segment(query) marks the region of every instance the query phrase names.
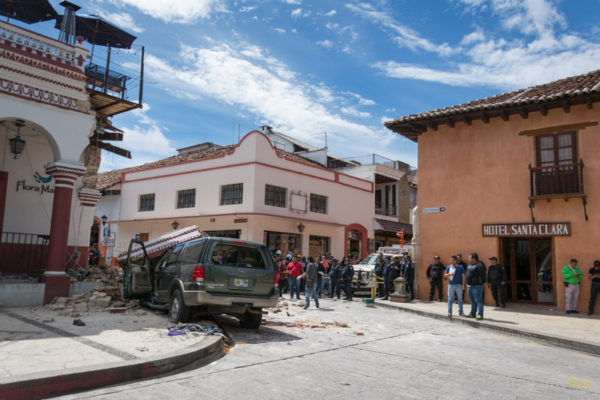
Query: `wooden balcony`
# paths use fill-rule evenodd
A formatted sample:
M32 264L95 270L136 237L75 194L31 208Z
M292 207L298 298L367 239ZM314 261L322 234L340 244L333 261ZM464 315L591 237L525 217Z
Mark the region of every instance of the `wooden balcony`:
M560 198L585 197L583 175L584 162L580 159L577 163L555 165L551 166L533 167L529 164L530 176L530 200Z

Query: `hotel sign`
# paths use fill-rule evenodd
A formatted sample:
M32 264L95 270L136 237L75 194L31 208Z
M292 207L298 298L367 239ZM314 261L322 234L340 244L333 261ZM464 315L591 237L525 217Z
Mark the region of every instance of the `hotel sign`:
M482 232L484 237L537 237L560 236L571 236L571 228L570 223L566 222L561 223L525 223L491 224L482 224Z

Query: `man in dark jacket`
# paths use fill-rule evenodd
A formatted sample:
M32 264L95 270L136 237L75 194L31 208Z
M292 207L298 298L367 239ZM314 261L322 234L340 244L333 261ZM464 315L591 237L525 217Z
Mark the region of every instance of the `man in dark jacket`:
M392 262L390 256L385 256L384 261L383 273L384 285L383 296L380 298L383 300L388 300L388 297L391 292L393 288L394 270L396 267L395 263Z
M317 292L317 284L318 268L314 261L312 256L308 256L308 262L306 267L306 271L302 276L306 279L305 288L305 305L304 309L308 309L310 305L310 297L312 296L315 302L316 308L319 308L319 302Z
M410 256L405 256L405 264L403 273L403 277L407 280L406 284L410 297L410 301L414 301L414 287L413 287L415 275L415 267Z
M382 253L381 252L378 254L378 258L375 264L375 271L376 279L377 297L384 297L384 291L383 270L385 265L385 261Z
M429 278L430 286L429 301L432 301L435 293L435 289L437 288L439 297L439 301L441 302L443 297L442 284L445 267L441 262L439 256L434 256L434 262L430 264L426 272L427 278Z
M491 264L488 268L487 276L488 286L491 290L495 301L495 306L505 308L506 304L504 289L504 285L506 284L506 272L503 266L497 263L498 259L494 256L489 258Z
M470 318L477 318L477 320L483 319L483 311L484 307L483 302L483 286L486 281L486 270L484 265L479 261L477 253L470 253L469 260L470 264L467 268L466 273L466 281L468 294L471 304L471 312L466 316Z
M354 271L353 264L347 256L344 260L344 267L342 276L344 283L344 290L346 294L345 300L352 301L352 280L354 276Z
M337 298L340 299L340 288L341 268L337 261L334 257L332 260L332 264L330 267L329 275L331 282L331 286L332 288L329 297L332 298L334 297L334 294L337 294Z

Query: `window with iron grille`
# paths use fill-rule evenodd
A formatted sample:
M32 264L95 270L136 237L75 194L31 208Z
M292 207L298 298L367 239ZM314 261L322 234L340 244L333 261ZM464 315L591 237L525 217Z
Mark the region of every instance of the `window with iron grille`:
M139 204L139 211L154 211L155 205L155 194L153 193L151 194L146 194L140 195Z
M324 196L316 194L311 193L310 196L310 211L313 212L318 213L327 214L327 196Z
M186 189L188 190L184 190L178 191L178 195L177 208L191 208L195 207L195 193L196 193L195 189Z
M286 207L287 188L285 188L266 184L265 189L265 205L269 205L279 207Z
M243 183L233 184L225 185L221 186L221 194L220 205L242 204L243 200Z

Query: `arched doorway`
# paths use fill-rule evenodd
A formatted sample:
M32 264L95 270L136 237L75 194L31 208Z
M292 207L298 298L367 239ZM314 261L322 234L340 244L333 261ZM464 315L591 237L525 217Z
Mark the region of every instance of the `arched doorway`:
M360 260L364 258L368 255L368 244L367 229L363 226L359 224L352 224L345 227L345 256L349 257L356 256Z

